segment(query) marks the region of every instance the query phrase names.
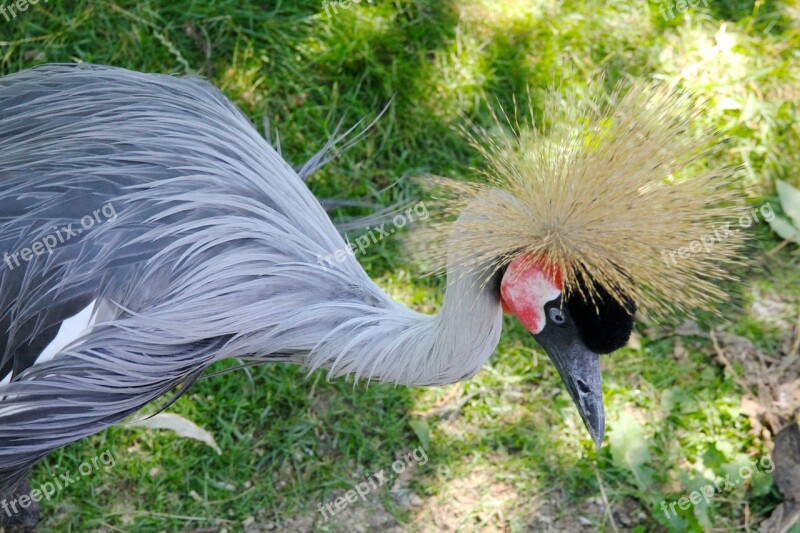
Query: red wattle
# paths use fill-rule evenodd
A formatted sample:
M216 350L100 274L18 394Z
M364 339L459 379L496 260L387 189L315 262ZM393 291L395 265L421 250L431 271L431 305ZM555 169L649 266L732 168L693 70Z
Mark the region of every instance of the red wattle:
M501 284L501 300L504 310L508 308L520 321L527 330L534 334L540 333L545 326L544 304L559 297L562 289L562 280L558 269L544 268L528 257L521 256L510 263L503 277Z
M504 314L509 314L513 312L511 308L505 301L501 293L499 297L500 303Z

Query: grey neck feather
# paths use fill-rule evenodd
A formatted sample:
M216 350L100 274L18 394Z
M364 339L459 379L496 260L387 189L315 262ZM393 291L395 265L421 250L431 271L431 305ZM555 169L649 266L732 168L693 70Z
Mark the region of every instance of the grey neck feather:
M331 376L353 374L357 377L413 386L446 384L463 380L477 373L491 355L498 344L501 332L502 312L496 296L480 277L451 266L448 272L448 283L441 310L437 315L420 314L390 300L384 295L389 305L364 309L361 317L352 319L325 336L307 359L301 357L298 361L312 368L329 368Z

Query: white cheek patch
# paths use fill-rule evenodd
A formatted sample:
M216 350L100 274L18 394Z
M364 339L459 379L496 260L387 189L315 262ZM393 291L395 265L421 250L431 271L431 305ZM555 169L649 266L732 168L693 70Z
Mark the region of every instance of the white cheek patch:
M527 330L533 334L538 334L544 329L546 322L544 307L546 303L560 297L561 291L543 270L530 265L526 267L521 258L510 263L501 283L501 293L503 300Z

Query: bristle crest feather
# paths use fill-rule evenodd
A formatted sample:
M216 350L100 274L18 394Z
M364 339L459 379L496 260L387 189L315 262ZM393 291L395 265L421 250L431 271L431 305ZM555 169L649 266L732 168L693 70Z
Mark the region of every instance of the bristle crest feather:
M726 295L717 282L732 278L728 269L738 261L745 234L737 230L714 242L710 248L691 253L688 257L664 256L713 234L716 228L735 223L744 210L740 194L731 187L732 168L703 169L700 165L720 144L717 132L692 131L703 108L689 93L654 85L634 84L625 91L620 84L609 99L595 86L593 98L552 94L542 107L549 127L537 127L532 118L521 126L503 113L495 114L495 131L477 128L469 132L471 144L484 157L483 182L462 182L440 177L427 177L426 185L437 192L441 217L419 235L436 267L458 264L462 272L484 271L488 276L523 253L560 272L567 294L584 291L577 279L589 280L586 298L593 299L599 286L620 302L631 301L646 314L664 315L676 310L709 309Z

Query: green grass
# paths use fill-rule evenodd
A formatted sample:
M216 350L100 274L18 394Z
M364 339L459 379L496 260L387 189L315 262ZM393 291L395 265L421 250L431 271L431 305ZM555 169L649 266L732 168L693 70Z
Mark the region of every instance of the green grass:
M277 365L202 380L171 408L214 434L223 453L169 433L117 427L53 454L35 470L34 486L108 449L117 464L67 488L46 505L43 531L258 531L312 528L338 530L383 529L396 522L405 530L525 530L562 529L631 530L753 529L781 501L768 476L759 476L669 521L659 505L676 500L746 460L763 456L767 444L740 411L743 389L715 357L710 341L701 337L675 337L661 324L638 324L639 343L604 359L609 439L596 454L554 368L521 328L508 318L499 350L482 372L464 384L426 390L325 380L325 375ZM775 177L797 184L800 167L800 10L790 1L713 1L665 21L656 3L634 0L600 2L528 0L364 0L327 17L322 2L301 0L246 2L194 0L154 1L55 0L38 4L7 23L0 15L0 75L45 62L81 61L110 64L143 71L208 76L259 125L265 114L279 131L284 155L299 163L319 149L343 116L346 124L377 113L394 95L394 104L363 141L308 182L318 196L358 198L374 194L385 205L423 195L409 179L382 193L395 180L428 172L468 179L479 162L457 127L491 120L486 101L511 102L554 86L581 87L600 68L610 85L625 76L661 79L693 90L709 104L699 126L721 128L732 140L712 164L744 165L737 182L755 205L773 194ZM763 223L753 231L752 257L762 259L741 270L742 282L729 287L735 298L721 310L725 319L700 317L703 329L720 327L749 339L768 354L793 338L800 294L798 255L794 245L764 257L779 242ZM394 297L417 309L433 312L440 301L441 280L423 277L407 260L399 239L381 241L360 258L368 272ZM347 519L321 523L317 509L425 441L428 460L402 482L419 497L418 505L405 505L385 489L348 508ZM779 326L752 313L753 304L765 295L784 304ZM446 400L453 405L470 397L450 416L424 415ZM360 508L385 517L380 524L357 512Z

